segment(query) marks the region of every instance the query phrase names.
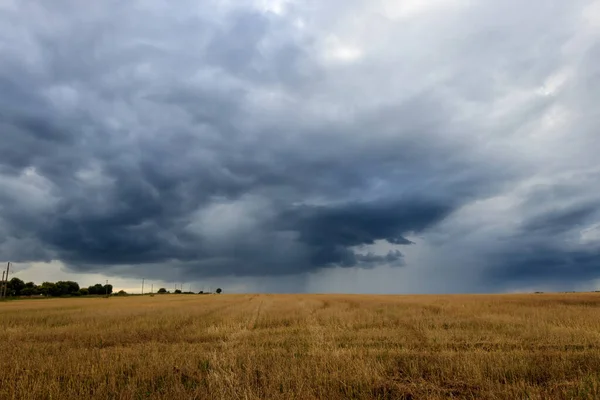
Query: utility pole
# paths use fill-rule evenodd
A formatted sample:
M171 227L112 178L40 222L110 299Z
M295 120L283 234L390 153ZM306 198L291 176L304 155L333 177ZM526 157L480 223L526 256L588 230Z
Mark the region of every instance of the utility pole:
M106 280L106 296L108 299L108 280Z
M151 284L151 294L153 294L153 284Z
M0 282L0 298L1 298L5 297L3 296L4 280L5 271L2 271L2 280Z
M144 277L142 280L142 293L141 293L143 296L144 292Z
M4 281L2 295L3 298L6 297L7 293L8 279L10 266L10 262L8 262L7 265L6 272L4 277Z

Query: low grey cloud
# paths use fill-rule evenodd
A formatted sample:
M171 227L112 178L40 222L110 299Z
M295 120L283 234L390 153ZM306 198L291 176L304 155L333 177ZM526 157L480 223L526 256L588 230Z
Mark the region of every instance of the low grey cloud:
M429 275L444 282L464 273L459 289L508 290L513 287L568 280L574 284L600 278L598 178L597 92L600 25L598 1L540 2L496 1L478 4L453 0L417 1L333 2L258 1L241 4L220 1L167 3L160 1L85 5L66 0L49 4L33 0L0 4L0 257L23 263L58 260L77 272L102 272L129 277L150 276L167 280L174 275L199 279L229 276L281 278L328 272L331 280L349 271L399 267L409 276ZM413 262L411 256L426 248L429 256ZM415 287L427 292L431 284L422 278Z

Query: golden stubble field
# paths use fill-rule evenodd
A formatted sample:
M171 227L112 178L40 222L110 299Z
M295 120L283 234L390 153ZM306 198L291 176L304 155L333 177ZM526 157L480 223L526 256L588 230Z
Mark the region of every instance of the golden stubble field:
M26 300L0 303L0 399L146 399L169 398L192 399L349 399L423 399L454 398L541 399L600 398L600 294L574 294L417 296L303 295L173 295L115 298Z

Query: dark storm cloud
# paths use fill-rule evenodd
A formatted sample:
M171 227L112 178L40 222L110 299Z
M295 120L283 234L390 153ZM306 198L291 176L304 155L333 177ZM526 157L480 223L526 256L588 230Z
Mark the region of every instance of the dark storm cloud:
M0 254L17 262L61 260L73 269L169 279L176 272L192 277L232 275L249 276L302 274L327 269L408 265L404 249L419 249L412 236L431 240L446 222L444 241L459 241L461 223L474 232L486 227L464 210L495 197L511 196L512 190L531 177L551 179L559 173L594 169L594 124L585 114L598 96L587 89L594 76L597 57L587 50L578 65L566 65L564 52L584 46L591 34L579 35L576 27L586 2L569 5L557 1L549 8L509 1L468 7L440 0L438 13L413 5L384 17L358 3L296 4L275 1L241 6L220 2L171 4L160 2L82 5L74 1L43 2L27 1L0 9L0 161ZM482 248L497 256L497 266L481 262L482 274L504 282L547 274L560 278L573 270L573 280L594 276L596 245L591 234L585 243L565 245L581 229L587 229L599 218L592 187L574 178L568 190L529 192L515 212L519 221L509 232L489 230L478 236ZM572 136L566 147L560 134L571 109L580 110L579 122L565 124ZM553 89L553 79L565 70L579 77L563 89ZM359 25L350 17L357 11L365 17Z
M242 274L249 275L298 273L331 266L372 266L379 262L397 265L402 255L396 250L383 255L356 253L352 248L385 239L396 245L410 244L403 234L423 231L450 212L453 204L423 197L397 201L387 193L382 201L343 201L346 191L365 191L375 176L385 181L406 175L416 167L426 172L405 182L410 194L435 177L426 175L432 168L414 156L427 153L426 144L415 143L413 138L394 138L369 146L354 130L371 125L369 114L353 128L318 119L317 124L304 130L316 138L305 142L292 120L266 121L264 126L248 126L254 116L246 104L254 84L232 82L232 77L281 79L277 62L287 63L305 53L292 41L277 44L264 55L257 48L260 41L279 32L269 32L270 20L256 12L237 11L225 16L223 27L190 27L202 44L182 54L143 48L124 59L115 36L124 26L108 32L103 19L74 39L63 33L40 41L45 71L34 80L27 69L3 71L16 105L3 108L4 140L0 152L4 167L21 172L15 179L23 178L24 170L44 184L41 195L53 200L40 208L17 211L8 198L4 204L13 212L3 214L3 220L11 232L20 232L74 268L97 269L101 266L174 263L197 275ZM209 230L189 231L190 220L223 199L234 204L248 194L264 198L270 211L258 214L246 233L234 219L215 245ZM418 135L423 129L439 129L440 117L407 118L425 108L434 101L420 98L398 108L406 129ZM137 56L137 62L174 65L188 81L160 70L159 80L146 87L127 71ZM9 256L16 261L32 261L33 248L9 247ZM325 206L310 206L310 197L319 196L335 203ZM195 81L187 61L192 61L200 74L209 73ZM181 66L164 59L174 55L182 60ZM242 200L239 218L256 210L246 210ZM391 123L392 116L378 116L384 125ZM120 76L119 68L132 78L128 83ZM194 58L193 50L204 55L205 62ZM285 59L277 55L279 47L290 57ZM125 101L114 106L105 99ZM288 252L275 251L271 248L287 248ZM113 125L104 119L120 120Z
M389 252L386 256L358 255L346 249L357 246L374 244L376 240L386 240L390 243L406 245L412 243L402 235L423 231L444 218L453 208L448 201L420 198L413 198L394 201L389 200L360 204L348 204L328 206L303 206L283 214L280 219L282 224L299 233L299 241L309 248L309 259L313 265L331 265L354 266L361 262L369 263L391 261L395 261L401 256L399 252Z
M527 193L527 199L522 205L529 211L517 230L502 238L503 246L494 250L488 255L491 266L485 277L496 284L505 285L509 282L533 286L543 284L572 285L598 278L600 271L600 248L597 244L600 240L600 198L590 199L584 185L578 188L570 182L563 184L554 184L535 187ZM597 173L587 179L598 180ZM588 183L585 179L581 183ZM584 193L586 198L581 198Z
M73 209L58 210L60 216L51 219L40 233L40 240L58 251L62 259L76 265L123 264L155 263L174 261L181 262L192 272L200 275L239 274L256 275L269 274L276 275L305 272L324 267L372 267L380 263L399 265L402 255L396 250L383 255L361 254L352 248L372 244L377 240L389 239L392 244L410 244L402 235L422 231L445 216L452 209L447 204L418 199L389 202L372 202L368 204L341 204L324 207L299 207L288 210L272 210L247 231L234 220L233 232L218 237L224 241L215 245L207 236L187 229L191 210L180 214L175 210L165 210L170 205L148 196L141 190L132 194L119 193L117 202L124 204L123 210L109 209L107 215L94 215L91 209L79 213ZM131 183L123 186L131 190L136 187ZM220 223L218 219L207 223ZM200 224L208 222L201 219Z
M598 278L600 262L600 251L596 248L582 248L574 249L566 247L557 247L542 243L517 247L513 253L503 253L494 263L494 269L485 277L497 286L516 283L522 286L532 286L548 284L568 286L579 283L585 283Z
M589 204L579 204L563 209L556 209L534 216L529 220L524 223L522 228L526 235L534 235L538 234L551 235L561 234L567 231L578 227L582 227L600 213L600 205L597 203L591 203Z

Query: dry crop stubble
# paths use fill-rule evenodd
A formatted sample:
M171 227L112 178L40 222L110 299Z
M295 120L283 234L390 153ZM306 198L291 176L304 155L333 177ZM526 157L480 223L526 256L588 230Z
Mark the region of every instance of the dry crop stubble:
M314 295L171 295L116 298L79 298L0 302L0 399L44 399L85 398L114 399L198 398L365 399L508 398L600 398L600 293L578 294L410 296Z

